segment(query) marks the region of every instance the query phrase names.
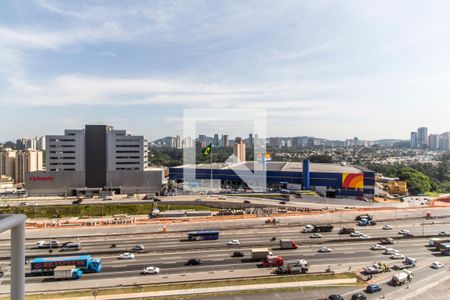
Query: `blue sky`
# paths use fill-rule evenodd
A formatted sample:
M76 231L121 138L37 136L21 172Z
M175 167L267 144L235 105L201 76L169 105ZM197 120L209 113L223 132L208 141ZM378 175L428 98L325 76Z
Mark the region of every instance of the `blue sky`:
M262 108L268 111L268 135L294 136L303 135L342 139L358 136L363 139L392 138L408 138L410 131L420 126L427 126L432 134L450 130L450 17L450 2L446 1L263 1L155 1L55 1L49 0L21 1L5 0L0 3L0 141L18 137L61 133L66 128L81 128L87 123L104 123L152 138L181 133L183 108L211 108L212 115L219 108ZM211 127L209 134L215 132L242 135L237 124L228 128Z

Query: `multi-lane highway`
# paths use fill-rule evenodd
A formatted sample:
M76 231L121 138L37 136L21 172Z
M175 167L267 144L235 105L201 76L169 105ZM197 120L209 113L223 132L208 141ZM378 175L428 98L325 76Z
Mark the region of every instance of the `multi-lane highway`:
M52 256L87 253L102 259L103 269L99 274L88 274L81 280L95 280L103 278L123 278L133 276L141 276L140 273L145 266L155 266L161 268L161 274L171 274L218 270L257 269L257 263L248 259L252 247L271 247L275 255L281 255L287 261L294 261L300 259L308 260L313 269L323 271L329 264L333 267L342 264L367 265L375 261L395 262L379 251L370 250L370 246L377 240L365 240L337 234L340 225L336 225L332 233L322 233L323 237L319 239L311 239L309 234L301 232L302 227L297 226L289 227L270 226L263 228L258 228L234 230L222 230L218 241L198 241L192 242L186 241L186 233L145 234L87 237L80 239L82 250L72 252L64 252L54 249ZM394 246L402 253L420 260L440 258L439 252L432 252L426 247L427 239L418 238L410 239L401 239L398 233L398 229L407 229L417 236L424 234L436 234L449 228L448 219L442 219L431 225L422 226L421 220L414 220L388 223L394 226L394 230L382 230L383 222L373 226L356 228L360 231L374 238L391 236L399 238ZM27 239L27 254L28 259L41 256L49 256L48 249L37 249L33 247L38 239ZM119 254L128 251L137 244L143 244L146 250L139 252L135 252L137 258L129 260L118 260ZM301 247L294 250L282 250L278 249L279 238L287 238L297 241ZM9 245L1 244L0 249L0 263L5 265L9 259ZM184 266L185 262L191 258L200 258L204 263L199 266ZM44 276L33 277L29 276L26 282L35 283L48 281L48 277ZM317 253L323 242L332 249L332 253ZM232 239L239 239L241 244L235 247L226 246L227 241ZM231 254L237 250L244 252L245 258L232 258ZM79 240L64 238L60 242ZM117 244L116 248L111 248L111 244ZM278 238L272 242L272 237ZM9 282L6 277L4 283Z

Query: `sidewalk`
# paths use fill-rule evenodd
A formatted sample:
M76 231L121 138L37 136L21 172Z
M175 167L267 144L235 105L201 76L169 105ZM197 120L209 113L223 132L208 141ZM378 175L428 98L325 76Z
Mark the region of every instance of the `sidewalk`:
M94 299L99 300L128 299L148 297L177 296L195 294L201 294L216 293L231 292L274 289L295 288L317 286L327 286L347 284L356 284L356 278L350 278L348 279L340 279L322 280L312 281L290 282L283 283L261 284L250 285L230 286L207 288L173 290L149 292L116 295L98 296ZM89 300L93 299L93 295L89 297L63 298L61 299L65 300L71 299L76 300Z

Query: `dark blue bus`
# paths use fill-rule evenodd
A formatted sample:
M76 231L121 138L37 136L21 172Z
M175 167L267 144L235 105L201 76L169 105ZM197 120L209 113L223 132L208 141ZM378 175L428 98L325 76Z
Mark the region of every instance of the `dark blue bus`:
M197 231L189 232L188 235L188 240L192 241L205 240L217 240L219 237L219 231L215 230L200 230L202 231Z

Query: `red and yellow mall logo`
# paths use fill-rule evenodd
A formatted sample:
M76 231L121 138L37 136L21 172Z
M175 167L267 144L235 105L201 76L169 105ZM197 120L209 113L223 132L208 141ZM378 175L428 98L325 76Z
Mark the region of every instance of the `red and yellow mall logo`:
M30 176L29 179L31 181L53 181L54 179L54 177L52 176L40 177L42 176Z
M345 188L363 189L364 187L364 175L359 173L343 173L342 176L342 187Z

